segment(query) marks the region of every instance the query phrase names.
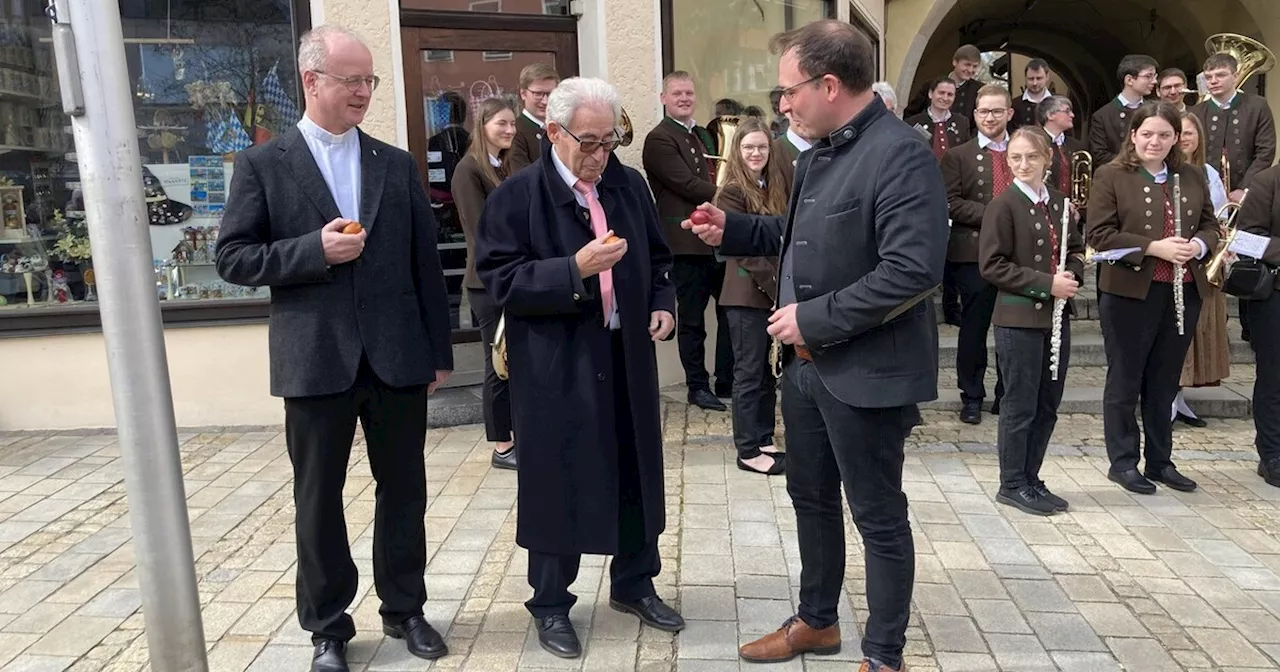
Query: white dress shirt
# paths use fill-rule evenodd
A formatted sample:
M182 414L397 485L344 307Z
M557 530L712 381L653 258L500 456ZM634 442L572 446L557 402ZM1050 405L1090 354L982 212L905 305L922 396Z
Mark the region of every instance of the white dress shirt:
M928 107L927 110L928 115L931 120L936 123L944 123L952 117L952 113L949 109L944 111L944 113L941 117L937 115L932 107Z
M1023 100L1029 102L1038 103L1042 102L1051 95L1047 88L1041 92L1039 98L1033 98L1029 90L1024 90L1022 97Z
M1007 145L1009 137L1007 132L998 140L993 140L981 133L978 134L978 144L980 149L990 149L994 151L1003 152L1007 150Z
M333 135L304 115L297 125L325 181L342 217L355 221L359 220L361 180L360 149L358 132L354 127L341 135Z
M558 173L571 190L578 205L583 208L588 208L586 197L578 191L575 187L579 180L563 162L553 148L551 152L553 162ZM617 290L615 284L614 293L614 300L611 305L612 309L609 321L610 330L620 329L620 323L617 304ZM599 182L598 178L591 186L591 191L599 200L599 194L596 186Z
M788 127L786 131L786 137L796 149L802 152L809 150L812 146L811 142L803 137L798 135L795 131Z
M1038 194L1026 183L1019 179L1015 178L1014 183L1033 204L1037 205L1048 202L1050 196L1046 187L1042 184Z
M1130 101L1124 97L1123 93L1119 93L1117 99L1125 108L1134 109L1140 107L1142 101L1141 97L1138 101Z

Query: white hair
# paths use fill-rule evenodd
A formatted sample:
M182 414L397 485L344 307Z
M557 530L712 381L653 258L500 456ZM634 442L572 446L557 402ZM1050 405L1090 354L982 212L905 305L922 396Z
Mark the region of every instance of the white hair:
M621 103L619 93L615 87L602 79L582 77L573 77L561 81L549 96L546 113L547 119L567 128L577 110L588 107L611 109L615 123L620 119Z
M299 71L324 71L327 67L327 59L329 51L335 38L345 38L353 41L368 49L367 44L353 31L347 28L335 25L323 25L312 29L303 34L301 38L297 56Z
M886 105L896 109L897 105L897 97L891 85L886 81L880 81L873 83L871 89L884 100Z

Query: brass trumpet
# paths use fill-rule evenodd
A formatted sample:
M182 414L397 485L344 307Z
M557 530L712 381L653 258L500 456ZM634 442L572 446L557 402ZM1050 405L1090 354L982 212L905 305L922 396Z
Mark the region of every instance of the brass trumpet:
M620 138L619 145L623 147L629 146L632 142L634 137L634 132L631 120L625 109L620 107L620 115L618 132Z
M1224 190L1229 194L1231 193L1231 173L1229 157L1225 148L1224 147L1220 162L1220 175L1224 186Z
M1078 209L1086 207L1091 187L1091 177L1093 170L1093 159L1090 152L1081 150L1071 154L1071 201Z
M1215 251L1205 270L1208 282L1211 286L1221 289L1225 281L1227 265L1226 260L1230 246L1234 242L1238 229L1234 225L1235 219L1248 195L1248 189L1245 189L1239 202L1229 202L1223 205L1215 214L1216 218L1221 222L1224 229L1223 234Z

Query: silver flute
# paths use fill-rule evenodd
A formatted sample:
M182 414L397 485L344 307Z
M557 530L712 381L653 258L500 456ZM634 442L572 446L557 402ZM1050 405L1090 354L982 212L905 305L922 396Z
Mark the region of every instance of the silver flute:
M1173 289L1177 327L1180 336L1185 334L1184 315L1185 311L1184 302L1184 289L1183 284L1184 266L1176 262L1173 266ZM1182 238L1181 196L1180 175L1173 174L1173 199L1175 236Z
M1067 301L1063 298L1056 298L1053 307L1051 343L1049 367L1052 381L1058 381L1061 357L1062 337L1064 313ZM1062 232L1059 241L1060 250L1058 264L1055 270L1055 274L1063 272L1067 260L1070 211L1070 204L1069 199L1064 199L1062 222Z

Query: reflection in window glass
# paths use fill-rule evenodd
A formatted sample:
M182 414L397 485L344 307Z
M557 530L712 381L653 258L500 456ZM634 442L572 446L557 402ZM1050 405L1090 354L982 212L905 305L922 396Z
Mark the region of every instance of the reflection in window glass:
M163 300L262 298L268 291L222 283L213 266L213 254L236 153L288 131L301 116L291 3L283 0L121 0L126 56L134 101L158 297ZM55 309L96 300L97 295L83 199L69 122L61 110L55 65L49 41L50 24L38 3L9 3L0 9L0 221L0 319L18 310Z

